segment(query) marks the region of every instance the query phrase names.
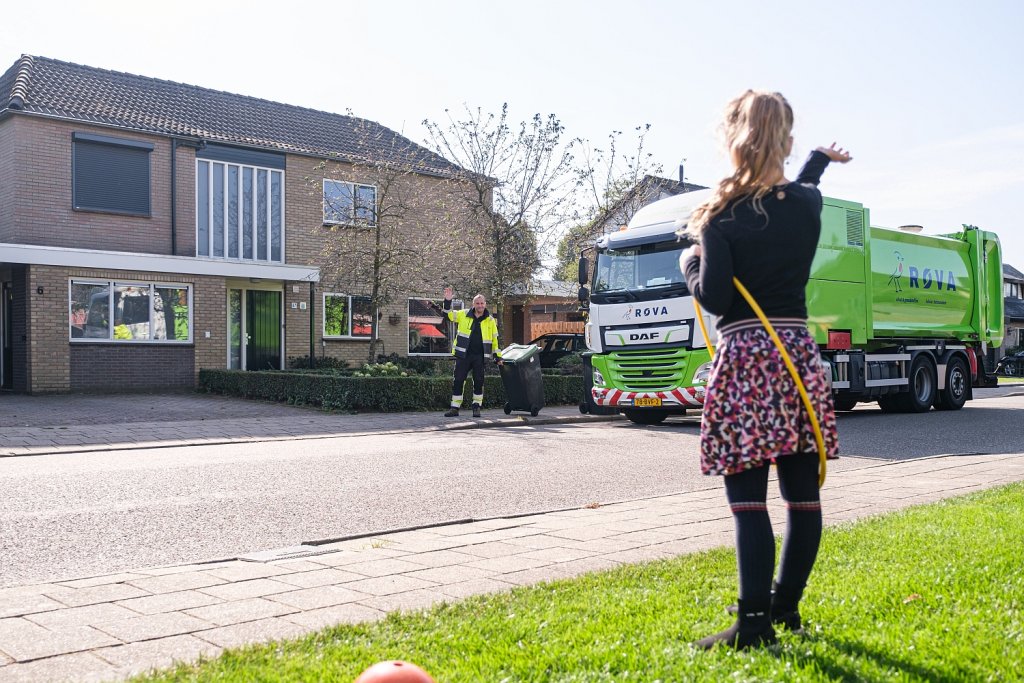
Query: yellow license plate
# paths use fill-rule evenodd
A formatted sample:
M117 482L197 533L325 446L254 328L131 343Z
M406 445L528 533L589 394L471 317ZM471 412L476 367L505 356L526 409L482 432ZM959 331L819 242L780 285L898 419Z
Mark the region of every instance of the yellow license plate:
M637 398L634 402L634 407L662 407L662 398Z

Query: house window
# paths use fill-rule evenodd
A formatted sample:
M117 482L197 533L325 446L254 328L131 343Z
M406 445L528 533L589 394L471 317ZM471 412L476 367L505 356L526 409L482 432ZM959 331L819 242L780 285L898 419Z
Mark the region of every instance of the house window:
M372 314L369 297L352 296L343 294L325 293L323 297L323 337L328 338L369 338L371 334Z
M197 256L283 263L284 225L284 170L229 163L207 159L198 159L196 176L197 228Z
M376 225L376 186L350 183L328 179L323 180L323 222L327 225L349 225L372 226Z
M409 342L408 351L409 355L450 355L450 339L454 338L454 323L449 321L442 307L443 301L420 298L410 298L408 304L408 330Z
M69 289L69 334L72 341L104 341L158 343L191 343L192 315L192 288L187 285L145 283L125 283L114 281L90 281L72 280Z
M154 148L154 144L118 138L80 133L73 133L72 177L73 209L78 210L104 212L147 217L151 215L150 196L150 154Z

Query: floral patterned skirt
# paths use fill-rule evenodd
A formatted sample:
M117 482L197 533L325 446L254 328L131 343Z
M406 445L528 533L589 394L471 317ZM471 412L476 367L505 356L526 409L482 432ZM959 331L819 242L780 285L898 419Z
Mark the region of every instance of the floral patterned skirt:
M701 469L704 474L727 475L761 466L787 454L818 451L813 428L796 386L771 338L757 319L736 322L718 329L719 339L707 385L701 431ZM837 458L838 441L832 396L817 346L802 319L770 319L803 381L821 427L828 459Z

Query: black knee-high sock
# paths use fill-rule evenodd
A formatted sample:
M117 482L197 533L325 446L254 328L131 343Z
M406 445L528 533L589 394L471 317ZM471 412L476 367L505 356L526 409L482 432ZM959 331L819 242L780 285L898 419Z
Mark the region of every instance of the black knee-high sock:
M822 532L822 517L818 485L818 455L814 453L801 453L783 456L777 459L777 465L780 490L787 507L787 526L783 542L777 582L777 596L783 602L795 606L800 599L816 559Z
M773 533L766 504L768 469L767 465L724 477L726 492L735 523L737 560L739 572L739 599L755 603L767 602L770 596L772 576L775 563L775 546Z

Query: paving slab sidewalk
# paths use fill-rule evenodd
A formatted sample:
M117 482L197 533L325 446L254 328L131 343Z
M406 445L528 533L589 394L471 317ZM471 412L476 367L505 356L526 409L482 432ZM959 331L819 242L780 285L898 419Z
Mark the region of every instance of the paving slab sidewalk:
M106 397L76 395L62 396L0 396L0 457L224 444L280 440L317 439L359 435L551 424L591 421L623 420L621 416L582 415L576 406L546 406L537 417L519 413L507 415L500 409L486 409L480 419L471 418L468 410L459 418L444 418L439 412L367 413L354 414L328 413L314 409L202 394L155 395Z
M414 610L475 595L634 563L672 557L732 544L732 521L717 479L704 490L521 517L491 519L392 533L316 546L299 546L216 563L161 567L0 590L0 682L52 680L86 681L119 680L149 670L218 655L224 648L296 637L330 625L379 619L391 610ZM1024 481L1024 454L949 456L885 463L830 474L823 497L827 525L833 525L1013 482ZM778 496L769 501L774 520L785 519Z

